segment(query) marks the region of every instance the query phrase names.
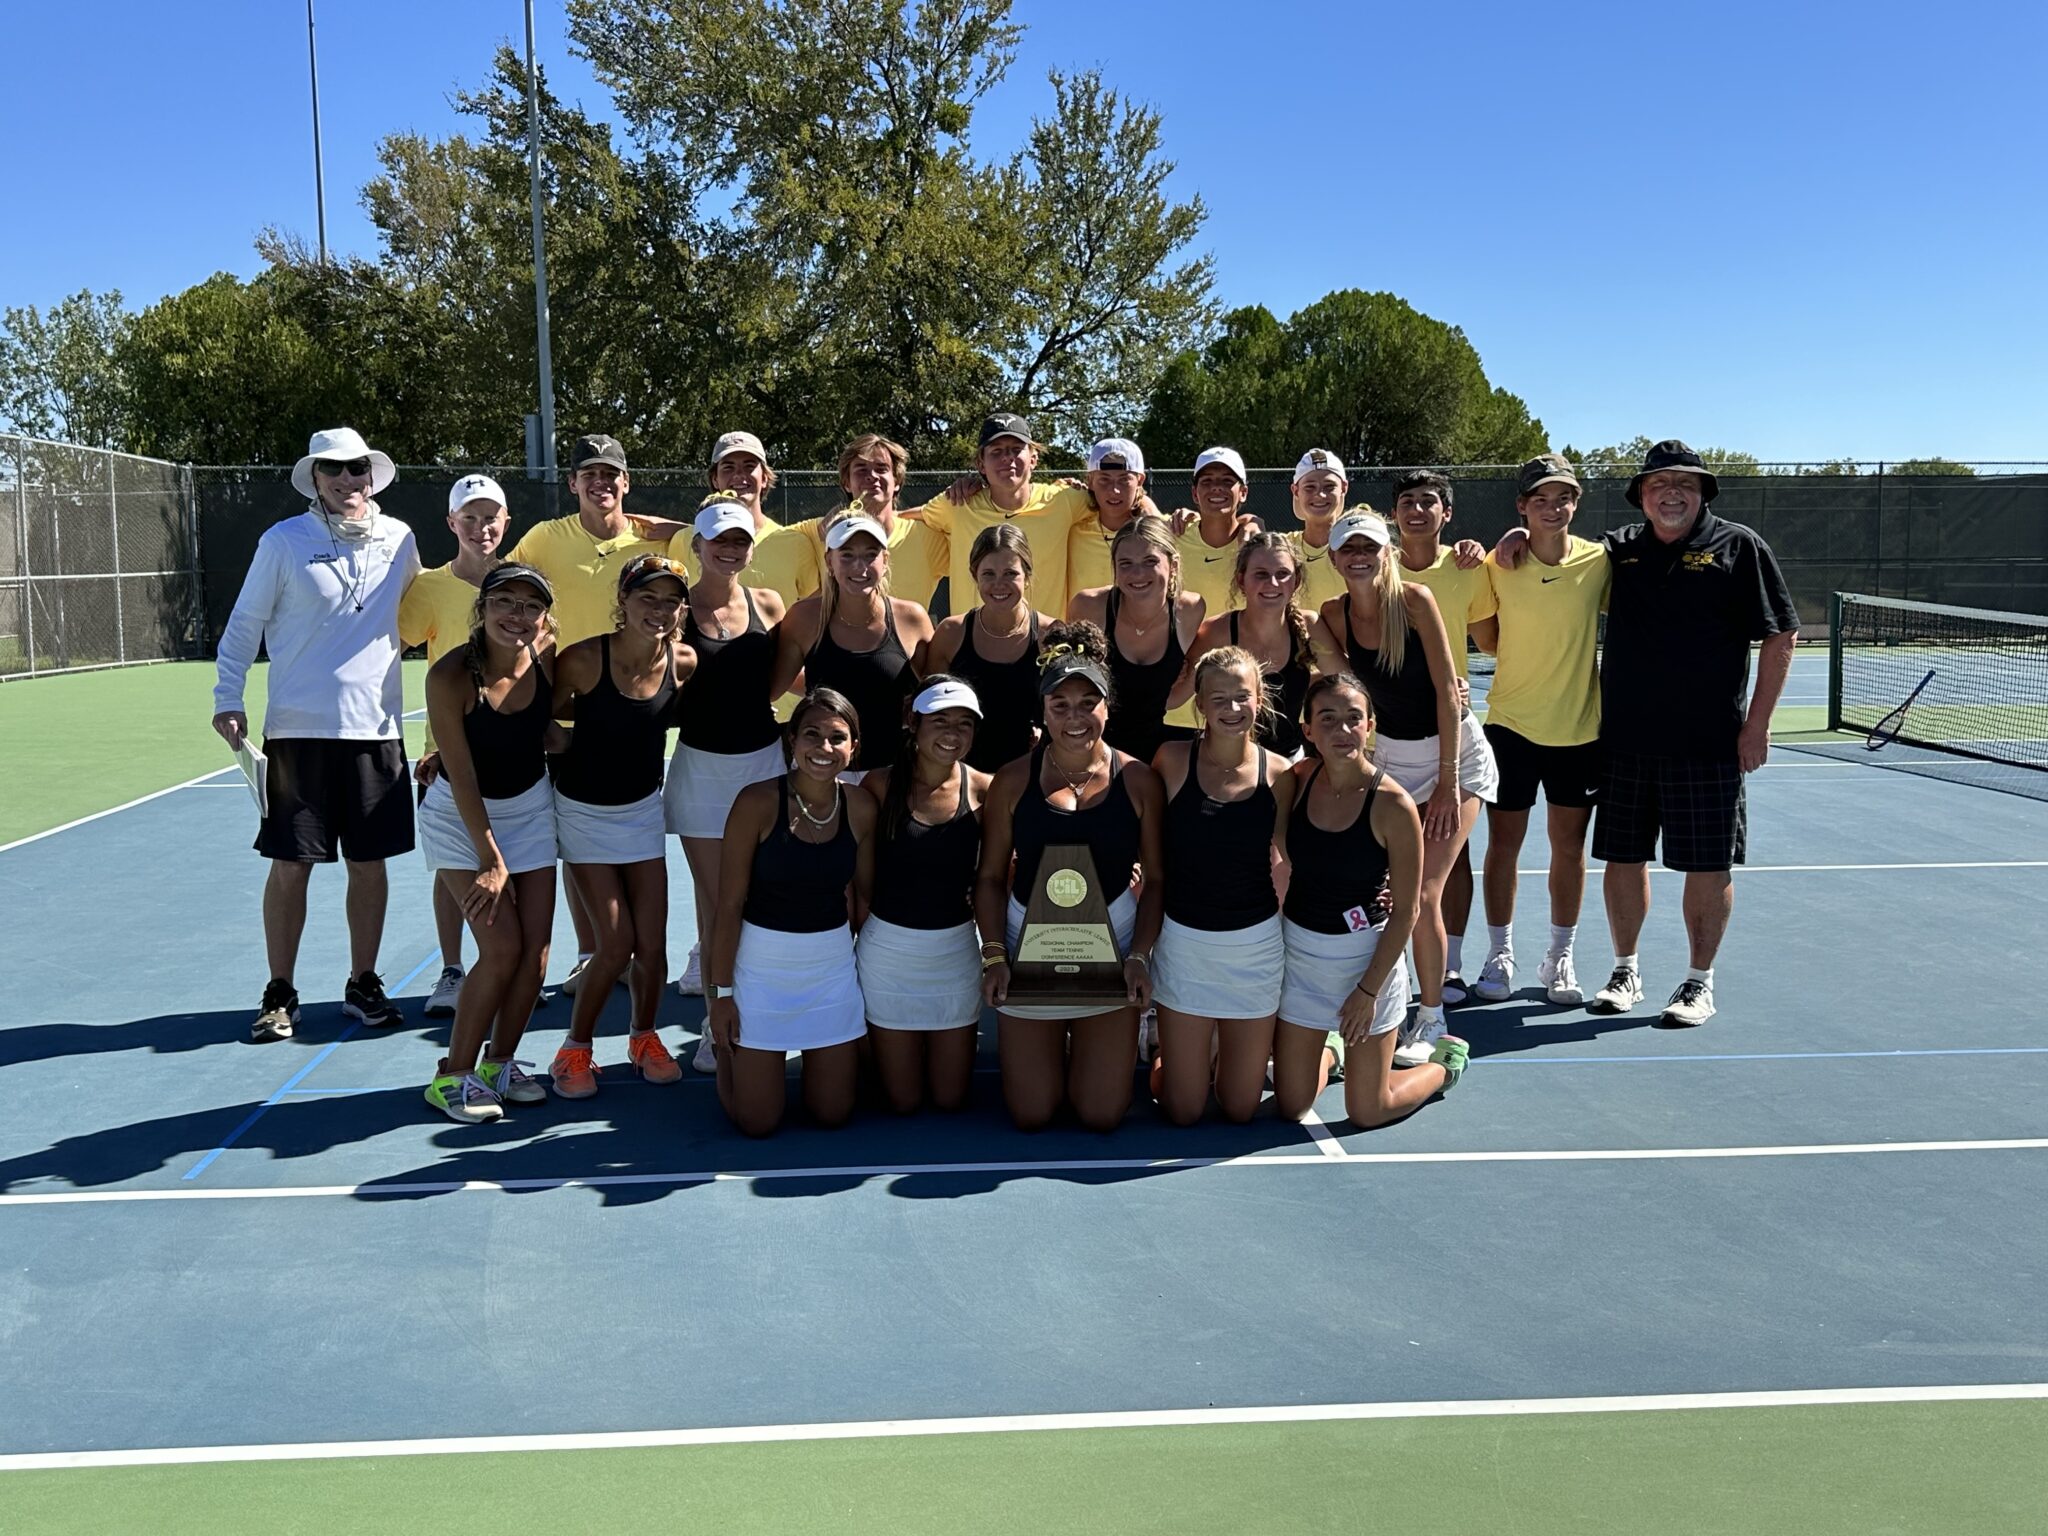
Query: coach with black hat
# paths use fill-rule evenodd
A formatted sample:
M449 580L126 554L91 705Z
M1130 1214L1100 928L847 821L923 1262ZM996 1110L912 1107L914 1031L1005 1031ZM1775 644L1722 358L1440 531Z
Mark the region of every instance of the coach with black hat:
M1658 1020L1660 1027L1694 1027L1713 1016L1713 963L1732 910L1731 868L1745 857L1746 809L1743 777L1767 759L1771 716L1788 676L1799 623L1793 600L1771 549L1754 530L1711 513L1719 482L1696 452L1678 440L1653 445L1625 493L1645 520L1606 535L1612 580L1603 657L1601 743L1607 761L1593 838L1593 857L1605 861L1604 894L1616 957L1615 971L1591 1003L1595 1011L1624 1012L1644 996L1635 949L1651 901L1647 864L1661 842L1664 865L1685 874L1683 909L1691 966ZM1747 689L1750 647L1761 645L1755 691Z

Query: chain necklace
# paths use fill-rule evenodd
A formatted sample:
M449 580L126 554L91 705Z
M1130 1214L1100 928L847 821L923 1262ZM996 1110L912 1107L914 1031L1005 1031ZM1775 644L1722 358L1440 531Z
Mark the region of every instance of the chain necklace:
M999 632L989 628L985 616L988 607L984 604L975 610L977 627L986 635L993 639L1004 640L1016 639L1026 634L1030 627L1030 615L1028 609L1023 610L1023 619L1014 629L1004 632Z
M1048 751L1045 758L1063 780L1069 792L1073 795L1076 809L1078 810L1083 791L1103 763L1092 749L1091 757L1078 779L1067 771L1054 754Z
M836 778L833 784L832 806L823 816L815 815L795 784L791 784L791 798L802 819L814 827L821 828L831 825L839 814L842 789ZM793 834L797 831L798 819L794 814L790 821L790 830Z

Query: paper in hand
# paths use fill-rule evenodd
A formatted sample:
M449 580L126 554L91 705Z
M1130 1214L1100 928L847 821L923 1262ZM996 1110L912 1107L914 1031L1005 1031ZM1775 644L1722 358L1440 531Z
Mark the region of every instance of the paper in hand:
M261 819L268 816L267 792L267 756L245 740L233 749L237 760Z

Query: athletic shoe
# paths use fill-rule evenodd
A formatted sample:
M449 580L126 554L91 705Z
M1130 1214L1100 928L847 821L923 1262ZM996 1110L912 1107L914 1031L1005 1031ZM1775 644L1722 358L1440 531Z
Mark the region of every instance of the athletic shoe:
M513 1060L499 1062L486 1059L480 1063L477 1075L506 1102L525 1104L544 1103L549 1095L543 1081L524 1070L530 1064Z
M1498 1002L1512 997L1515 966L1512 948L1502 947L1491 952L1472 989L1481 1000Z
M579 957L559 988L564 995L573 997L589 962L589 957Z
M1468 1064L1469 1056L1469 1044L1459 1037L1444 1035L1439 1040L1429 1060L1445 1068L1446 1078L1439 1092L1447 1092L1455 1086Z
M476 1072L458 1074L444 1072L433 1079L425 1090L426 1101L451 1119L465 1124L486 1123L501 1119L504 1114L503 1103L498 1093Z
M1615 968L1607 982L1595 995L1591 1004L1592 1011L1603 1013L1624 1013L1643 1000L1644 993L1639 973L1632 968L1621 966Z
M1424 1023L1418 1013L1416 1017L1402 1026L1393 1058L1396 1064L1402 1066L1418 1066L1430 1061L1436 1042L1445 1037L1447 1026L1440 1017Z
M425 1006L425 1014L430 1017L451 1017L456 1013L459 996L465 974L461 966L447 966L442 970Z
M648 1083L671 1084L681 1080L682 1070L661 1040L657 1030L629 1033L628 1052L630 1065Z
M549 1073L554 1091L558 1096L571 1099L582 1099L594 1096L598 1090L597 1076L593 1063L591 1046L565 1042L552 1061Z
M701 947L693 943L683 974L676 980L675 987L680 996L701 995L704 989L702 980Z
M390 1028L402 1025L405 1021L401 1010L386 996L381 978L375 972L365 971L350 980L346 986L342 1010L345 1015L352 1017L373 1028Z
M1572 954L1568 951L1547 955L1539 965L1538 982L1544 987L1548 1001L1555 1005L1574 1006L1584 1003L1584 992L1576 979Z
M280 978L274 978L267 985L262 996L259 1013L252 1024L251 1038L256 1044L291 1038L300 1019L299 997L290 982Z
M1147 1008L1140 1018L1140 1028L1138 1044L1138 1065L1145 1066L1157 1057L1159 1048L1158 1021L1156 1008Z
M1692 1028L1703 1024L1716 1013L1710 983L1689 977L1673 993L1656 1024L1660 1028Z
M717 1070L716 1059L716 1050L707 1019L702 1028L701 1036L691 1060L692 1069L700 1074L715 1075Z
M1331 1083L1341 1082L1344 1078L1346 1055L1346 1046L1340 1031L1329 1031L1326 1040L1326 1050L1334 1056L1334 1062L1329 1072L1327 1081Z
M1446 973L1442 988L1442 1000L1446 1006L1456 1006L1468 1001L1468 988L1464 979L1458 971L1454 969Z

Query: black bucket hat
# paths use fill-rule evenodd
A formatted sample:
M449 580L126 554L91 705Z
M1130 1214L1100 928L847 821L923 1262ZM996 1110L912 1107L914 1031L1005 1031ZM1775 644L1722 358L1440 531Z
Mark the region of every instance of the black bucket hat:
M1664 440L1653 445L1646 454L1643 467L1629 482L1626 491L1626 498L1631 505L1641 509L1641 484L1649 475L1666 470L1678 470L1694 474L1702 481L1703 502L1712 502L1718 494L1718 479L1707 467L1697 452L1680 440Z

